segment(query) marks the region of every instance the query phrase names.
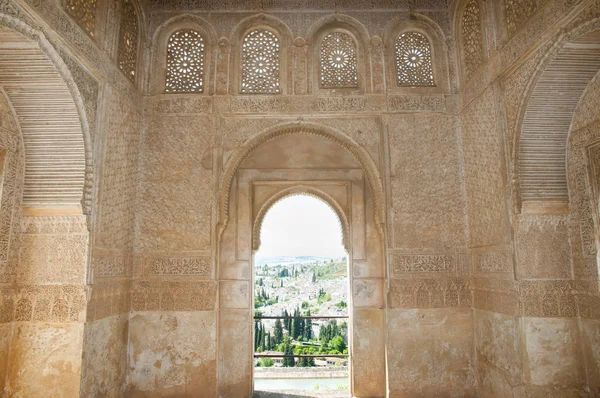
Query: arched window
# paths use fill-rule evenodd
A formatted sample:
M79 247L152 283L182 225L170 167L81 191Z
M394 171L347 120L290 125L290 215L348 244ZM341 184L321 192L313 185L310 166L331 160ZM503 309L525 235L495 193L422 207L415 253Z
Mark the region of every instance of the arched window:
M272 32L265 29L251 30L244 38L242 45L242 69L241 92L251 94L277 94L281 92L280 81L280 39Z
M399 35L396 40L395 45L396 60L397 82L397 86L435 86L434 78L431 46L429 40L422 34L415 32L407 32Z
M138 16L133 0L123 0L122 6L121 23L119 37L118 60L118 66L131 80L135 80L137 65L137 60L139 28Z
M83 29L91 36L95 36L97 7L98 3L97 0L67 0L65 4L68 12Z
M481 24L481 15L480 11L479 0L469 0L462 17L463 63L465 70L465 76L468 78L480 67L483 62L483 46Z
M350 35L342 32L334 32L328 34L322 39L320 49L320 81L319 83L321 88L358 88L357 57L356 43Z
M166 84L165 91L169 93L202 93L204 88L203 84L204 74L204 40L201 34L194 30L188 29L184 29L173 33L169 38L167 45L167 53Z

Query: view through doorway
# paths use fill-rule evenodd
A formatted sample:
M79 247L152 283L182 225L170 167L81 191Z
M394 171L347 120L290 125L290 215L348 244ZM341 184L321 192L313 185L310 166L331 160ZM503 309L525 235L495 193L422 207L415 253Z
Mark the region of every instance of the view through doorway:
M296 195L287 197L275 203L265 215L260 232L260 248L253 255L254 269L254 384L255 396L275 396L281 393L304 397L311 396L350 397L349 367L350 327L349 317L350 309L348 258L343 242L343 232L340 220L332 208L322 200L308 195Z

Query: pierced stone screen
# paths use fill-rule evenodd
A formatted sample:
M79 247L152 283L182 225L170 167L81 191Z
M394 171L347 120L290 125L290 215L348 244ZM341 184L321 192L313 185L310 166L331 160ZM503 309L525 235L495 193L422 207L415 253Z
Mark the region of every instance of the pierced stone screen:
M434 86L434 78L431 51L431 47L429 41L424 35L414 32L407 32L398 36L395 44L396 58L397 80L398 86Z
M243 40L242 49L242 67L241 92L251 94L275 94L280 93L280 43L278 37L270 31L266 30L254 30L247 34Z
M204 65L204 41L202 36L197 32L193 30L180 30L171 35L167 44L167 65L166 86L165 91L169 93L199 93L203 92Z
M119 42L118 59L118 63L119 67L131 80L135 79L137 63L138 29L138 20L136 10L132 0L123 0L122 13Z
M320 54L320 88L351 88L358 87L356 44L351 36L345 33L339 32L335 32L329 34L324 37L321 43Z
M67 0L66 5L67 10L69 13L90 36L95 36L97 4L97 0Z

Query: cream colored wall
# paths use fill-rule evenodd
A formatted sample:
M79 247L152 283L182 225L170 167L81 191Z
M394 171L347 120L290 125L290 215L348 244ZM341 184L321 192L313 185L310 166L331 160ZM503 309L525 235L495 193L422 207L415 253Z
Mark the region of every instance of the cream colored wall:
M30 256L21 271L42 284L59 281L44 271L53 260L63 262L60 251L42 251L52 242L79 242L90 230L91 247L75 244L73 266L55 274L83 286L86 275L88 300L85 319L55 327L51 318L19 325L20 336L50 336L58 347L66 340L71 343L59 356L81 361L81 396L138 396L177 395L230 396L249 392L249 370L227 365L227 357L250 355L249 346L229 345L225 341L242 341L251 332L248 308L250 270L247 255L240 259L227 248L228 229L219 247L219 223L223 221L221 204L226 166L245 143L267 130L299 121L340 132L366 151L381 177L384 247L378 246L379 234L369 220L366 231L367 252L385 260L382 300L369 301L358 318L386 324L380 328L357 327L356 341L385 343L390 396L451 394L469 396L570 395L600 388L598 284L597 263L588 251L590 219L597 217L593 171L597 124L598 78L593 81L576 111L568 146L568 177L572 211L567 214L520 214L514 167L520 121L530 82L563 33L600 15L598 3L586 0L512 1L482 2L483 65L465 80L455 24L464 1L449 6L443 1L414 6L410 19L401 2L337 4L337 22L328 2L307 3L313 12L301 14L290 5L274 5L264 17L262 4L228 5L240 10L200 10L198 5L152 0L142 5L144 30L138 86L134 86L115 66L117 23L107 15L119 15L116 1L108 1L97 43L83 32L56 1L17 0L0 5L0 11L40 26L52 38L79 88L93 139L94 184L85 199L93 210L86 217L24 219ZM209 40L205 95L161 95L156 45L162 31L183 24L199 24ZM282 30L285 46L285 94L274 96L238 96L236 55L241 32L256 23L267 23ZM445 49L448 67L440 87L430 92L393 87L393 60L387 53L391 31L406 24L430 27L438 49ZM346 26L361 39L363 87L348 94L316 88L313 39L329 23ZM263 156L248 160L247 167L322 163L328 167L349 166L351 158L281 156L288 146L271 142L262 149L282 157L263 164ZM9 355L26 359L23 377L36 379L39 368L53 364L53 358L37 362L27 356L35 346L26 343ZM6 348L15 335L5 319L0 336L0 383L9 361ZM358 395L380 395L378 376L358 382ZM21 291L19 298L41 308L49 296ZM366 195L366 219L374 220L375 197ZM0 309L16 306L2 285ZM356 262L356 273L369 272L369 261ZM0 271L0 284L13 279ZM87 249L92 260L79 258ZM231 206L228 215L235 218L236 206ZM51 230L52 234L38 233L36 228ZM220 267L233 258L234 267ZM71 386L78 383L65 372Z
M0 242L0 367L0 391L4 391L10 364L9 358L13 327L14 301L14 281L17 270L20 221L20 198L22 191L22 176L24 169L24 157L19 125L9 100L3 90L0 90L0 146L5 152L3 179L0 210L1 225L0 234L2 238Z
M491 7L482 6L484 47L483 64L468 81L463 78L461 119L467 193L467 203L473 260L475 346L478 380L478 394L482 396L508 396L557 394L565 396L587 393L589 387L595 392L595 384L589 376L597 372L594 360L583 359L595 338L595 322L585 319L595 317L586 308L597 306L597 274L591 272L596 260L583 256L579 206L587 206L585 200L579 199L573 176L581 173L581 163L587 155L579 151L575 161L568 160L571 213L550 207L520 212L519 181L515 167L519 149L519 135L528 93L539 71L564 37L556 31L560 25L567 32L594 19L600 10L590 2L567 3L560 1L540 2L499 2ZM557 344L551 335L561 337L561 343ZM573 143L566 149L572 152Z

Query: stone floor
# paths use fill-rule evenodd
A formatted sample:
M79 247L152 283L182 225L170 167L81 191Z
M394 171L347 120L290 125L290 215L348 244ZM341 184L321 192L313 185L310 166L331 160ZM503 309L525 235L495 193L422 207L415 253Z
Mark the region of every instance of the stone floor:
M349 398L351 394L347 391L316 391L288 390L283 391L255 391L253 397L256 398L326 398Z

